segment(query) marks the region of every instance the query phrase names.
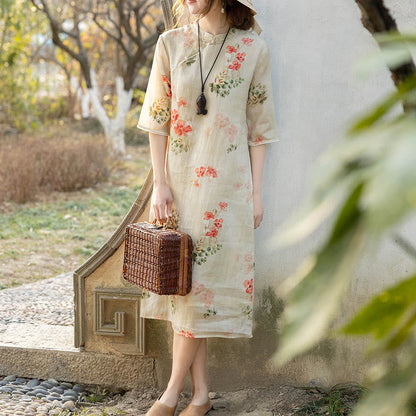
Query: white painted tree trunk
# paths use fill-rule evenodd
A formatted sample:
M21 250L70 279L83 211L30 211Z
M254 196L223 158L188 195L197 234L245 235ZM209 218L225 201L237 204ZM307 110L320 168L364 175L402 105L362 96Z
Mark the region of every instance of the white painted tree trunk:
M81 109L81 115L83 119L88 119L90 116L90 96L88 90L84 92L84 91L81 87L76 79L77 78L71 77L71 84L75 90L76 92L77 99L79 100Z
M94 71L91 71L92 87L88 90L92 105L95 115L103 127L106 137L110 140L112 147L114 153L119 156L125 156L125 143L124 139L125 125L127 114L130 108L133 93L132 89L127 92L124 88L124 83L122 77L117 77L116 80L117 104L117 112L115 118L110 119L100 101L98 88L95 77Z

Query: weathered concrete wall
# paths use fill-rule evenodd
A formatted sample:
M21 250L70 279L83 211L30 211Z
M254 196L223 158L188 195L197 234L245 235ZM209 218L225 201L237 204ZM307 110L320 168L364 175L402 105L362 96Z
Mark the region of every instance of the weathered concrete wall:
M287 0L277 1L257 0L258 20L263 29L262 34L270 46L272 58L272 70L277 116L281 141L268 147L264 176L264 196L265 216L263 224L256 232L256 291L258 303L262 300L261 291L268 286L273 287L278 298L280 282L291 275L303 257L323 239L326 229L297 245L276 251L269 246L269 239L274 235L281 225L304 200L309 186L309 178L316 160L329 145L340 138L351 120L375 101L394 89L389 72L385 69L378 70L368 78L363 79L356 74L354 67L358 60L378 51L376 43L362 25L358 8L354 0L333 1L329 0ZM294 382L304 383L316 377L327 384L361 378L365 365L357 361L363 346L363 340L341 340L327 343L283 370L271 369L274 376L290 379ZM365 254L345 303L343 314L348 316L365 300L373 294L403 276L414 267L413 263L388 235L375 252ZM390 7L402 30L410 30L416 19L416 3L411 0L392 0L385 3ZM414 217L400 227L400 232L416 245L416 222ZM275 335L272 329L273 322L271 318L267 326L270 336L267 349L275 344ZM263 351L257 351L258 358Z

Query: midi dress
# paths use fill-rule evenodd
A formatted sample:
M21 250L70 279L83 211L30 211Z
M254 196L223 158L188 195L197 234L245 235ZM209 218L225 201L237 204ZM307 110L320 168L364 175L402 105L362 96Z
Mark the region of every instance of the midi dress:
M252 176L249 147L279 141L273 102L269 46L253 29L231 28L215 64L205 84L207 115L198 114L196 101L201 92L201 81L198 46L198 29L196 21L186 25L165 31L158 38L148 83L137 127L146 131L169 137L166 159L166 180L172 192L174 220L178 230L188 233L193 239L192 290L186 296L174 295L160 295L144 290L141 295L140 317L170 321L174 332L192 338L208 337L249 338L253 336L253 308L255 261ZM213 35L200 29L200 39L203 80L207 76L226 34ZM150 209L149 222L155 218Z

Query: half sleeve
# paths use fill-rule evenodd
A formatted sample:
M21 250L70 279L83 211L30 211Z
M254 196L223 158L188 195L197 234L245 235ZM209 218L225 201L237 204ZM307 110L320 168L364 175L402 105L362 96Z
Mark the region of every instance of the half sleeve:
M271 76L270 53L268 45L264 43L264 46L259 54L256 66L254 71L253 78L250 85L247 103L247 121L248 133L247 140L249 146L254 146L279 141L275 116L272 83Z
M140 129L158 134L167 136L170 134L171 110L171 99L172 95L170 77L170 68L169 57L161 35L159 37L156 46L148 83L142 107L137 126Z

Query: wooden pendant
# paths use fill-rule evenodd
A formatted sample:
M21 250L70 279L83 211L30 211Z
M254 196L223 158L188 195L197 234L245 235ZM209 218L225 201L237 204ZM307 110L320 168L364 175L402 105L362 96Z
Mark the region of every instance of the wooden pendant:
M200 96L198 98L196 102L197 104L197 114L207 115L206 102L206 98L203 92L202 92Z

